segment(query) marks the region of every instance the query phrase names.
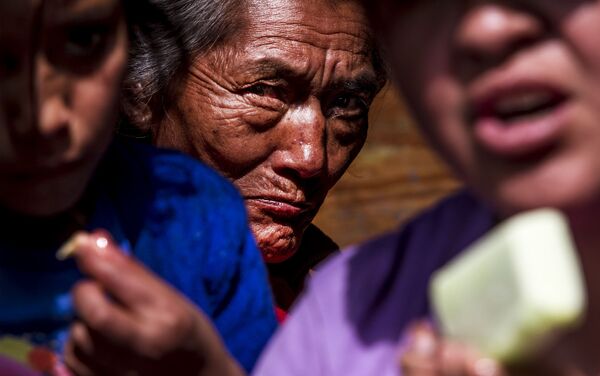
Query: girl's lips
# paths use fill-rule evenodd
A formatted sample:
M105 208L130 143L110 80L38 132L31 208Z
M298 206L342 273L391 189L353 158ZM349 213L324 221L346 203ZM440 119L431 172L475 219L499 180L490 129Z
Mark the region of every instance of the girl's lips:
M498 93L491 98L479 102L473 122L475 139L478 144L491 153L509 159L518 159L534 155L554 145L559 139L563 129L568 123L568 110L570 106L569 98L554 90L537 87L521 87Z
M84 164L83 159L71 162L66 162L54 165L29 165L12 169L5 172L6 176L7 176L14 181L30 184L42 184L43 182L70 175L75 171L81 168Z

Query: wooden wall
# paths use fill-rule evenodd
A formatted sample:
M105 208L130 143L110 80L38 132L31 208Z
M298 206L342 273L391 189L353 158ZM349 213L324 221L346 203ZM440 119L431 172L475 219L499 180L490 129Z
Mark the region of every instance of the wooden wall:
M369 135L365 146L346 174L331 191L315 221L317 225L342 246L362 241L374 235L396 227L424 208L460 186L446 167L431 151L414 126L394 88L386 87L376 100L371 109Z

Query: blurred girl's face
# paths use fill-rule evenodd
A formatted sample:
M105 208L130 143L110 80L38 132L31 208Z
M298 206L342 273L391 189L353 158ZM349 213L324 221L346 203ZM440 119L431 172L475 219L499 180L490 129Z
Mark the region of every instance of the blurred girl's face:
M411 104L423 128L459 174L504 214L541 206L551 206L577 211L600 204L600 0L448 1L426 0L381 0L373 13L381 30L391 56L396 78Z
M126 62L126 31L120 0L19 0L21 1L0 1L0 205L26 215L44 216L56 214L70 208L80 199L95 168L110 141L117 111L118 90Z

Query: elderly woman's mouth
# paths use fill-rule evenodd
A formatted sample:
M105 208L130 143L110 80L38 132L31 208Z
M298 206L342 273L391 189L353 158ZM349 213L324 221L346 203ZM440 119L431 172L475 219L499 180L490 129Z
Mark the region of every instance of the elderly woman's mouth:
M253 207L274 217L282 219L295 219L300 216L304 215L313 209L314 205L304 201L295 201L284 198L274 197L247 197L245 199L246 203L249 208Z

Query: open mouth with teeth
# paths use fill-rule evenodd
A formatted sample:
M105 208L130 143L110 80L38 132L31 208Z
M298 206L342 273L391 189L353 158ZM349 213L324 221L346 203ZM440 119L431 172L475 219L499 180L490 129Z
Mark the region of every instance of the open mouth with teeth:
M509 158L527 158L538 154L544 150L550 150L560 138L561 130L568 123L567 116L569 106L566 105L569 99L567 95L551 88L536 86L523 86L518 88L513 87L508 90L500 90L477 102L474 108L472 121L475 137L479 144L492 153Z
M494 118L505 124L509 124L544 116L551 112L559 106L565 101L566 97L560 93L547 90L533 90L509 95L498 95L491 99L485 101L479 106L476 117L481 118Z
M530 92L506 97L502 98L495 102L494 106L491 106L491 115L501 120L506 123L511 123L529 119L546 115L562 103L566 98L562 95L546 91L538 91L536 92Z

